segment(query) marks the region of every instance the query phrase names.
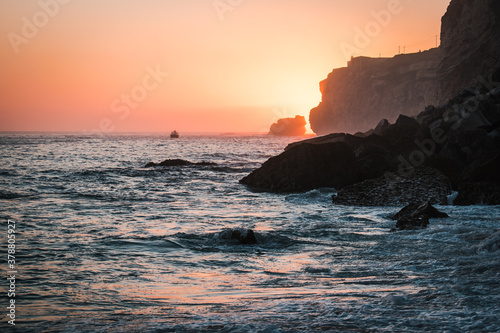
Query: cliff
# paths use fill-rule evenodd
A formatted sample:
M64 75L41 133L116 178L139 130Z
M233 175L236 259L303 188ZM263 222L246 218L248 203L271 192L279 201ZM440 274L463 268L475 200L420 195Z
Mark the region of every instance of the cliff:
M438 104L442 103L450 98L464 87L472 86L489 90L493 89L492 85L500 83L500 79L493 74L500 68L500 0L452 0L442 20L441 43L442 54L438 71L439 89Z
M360 57L352 59L346 67L333 70L321 84L322 102L310 112L310 122L312 130L319 135L335 132L353 133L375 127L381 118L385 118L392 122L401 114L413 116L424 110L427 105L440 105L444 103L465 87L485 87L490 91L492 83L500 81L495 75L500 63L500 2L496 0L452 0L442 20L441 44L439 48L413 54L399 55L392 58L376 58Z
M320 83L320 89L323 97L321 104L310 112L310 122L312 130L318 134L326 134L334 131L352 133L375 127L381 118L385 118L392 122L401 114L413 115L423 110L428 105L432 104L436 101L438 85L437 74L439 62L439 49L435 49L416 54L400 55L393 58L377 58L359 57L351 60L348 67L336 69L328 75L328 78Z

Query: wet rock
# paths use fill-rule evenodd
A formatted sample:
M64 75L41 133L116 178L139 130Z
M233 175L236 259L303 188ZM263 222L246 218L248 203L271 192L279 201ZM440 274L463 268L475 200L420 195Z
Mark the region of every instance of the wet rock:
M428 201L413 203L405 207L391 218L398 220L417 215L421 215L425 214L430 218L449 218L448 214L441 212L431 205Z
M408 305L408 297L404 295L388 295L384 297L383 300L388 303L397 306L403 306Z
M295 146L287 150L279 156L271 158L267 161L259 168L244 178L239 182L255 189L259 189L276 192L297 192L306 191L321 187L342 187L346 185L354 183L358 180L356 175L357 163L353 150L350 146L343 142L332 142L334 143L314 144L303 144Z
M218 234L218 238L221 239L236 241L241 244L246 245L250 245L257 244L257 239L256 239L254 231L251 229L227 229Z
M420 215L411 217L404 219L398 220L396 224L396 228L400 230L412 230L423 229L427 227L429 223L429 218L428 216L424 214L425 215Z
M184 166L190 166L194 165L203 166L207 166L216 165L216 163L208 162L200 162L194 163L186 160L178 159L168 159L160 163L157 163L151 162L145 165L146 168L155 167L163 167Z
M427 201L424 202L412 203L405 207L400 211L393 216L392 218L397 221L396 228L400 230L412 230L426 228L429 223L429 218L445 218L450 217L445 213L441 212L434 207Z
M242 244L249 245L258 243L257 242L254 232L252 231L254 230L249 229L245 231L247 232L241 232L238 230L233 231L231 238L237 240Z

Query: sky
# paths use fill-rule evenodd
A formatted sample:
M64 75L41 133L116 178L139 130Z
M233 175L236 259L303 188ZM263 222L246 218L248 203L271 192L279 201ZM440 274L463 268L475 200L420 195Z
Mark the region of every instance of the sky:
M157 132L168 133L174 129L180 132L264 132L279 118L303 115L308 119L309 111L321 101L319 84L333 68L344 67L351 56L391 57L401 52L411 53L435 47L442 17L450 0L132 0L0 0L0 131L24 131L75 132L103 134L126 132Z

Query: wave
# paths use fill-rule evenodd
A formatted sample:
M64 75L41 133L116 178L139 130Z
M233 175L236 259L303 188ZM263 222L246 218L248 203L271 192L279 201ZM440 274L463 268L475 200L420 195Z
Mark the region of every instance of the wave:
M254 168L242 167L241 168L224 166L221 166L217 167L213 167L209 169L216 172L227 173L249 173L254 170Z
M490 236L484 240L476 246L475 247L476 252L478 253L482 253L486 252L491 253L496 252L500 250L500 230L498 230Z
M286 201L297 204L303 204L308 205L312 202L323 202L332 203L332 195L338 192L332 188L321 188L302 193L296 193L287 195L285 198Z
M134 249L132 248L142 247L153 248L155 252L159 249L173 249L186 248L183 245L168 237L162 236L151 236L147 237L106 237L101 240L103 245L107 246L124 248L123 247Z

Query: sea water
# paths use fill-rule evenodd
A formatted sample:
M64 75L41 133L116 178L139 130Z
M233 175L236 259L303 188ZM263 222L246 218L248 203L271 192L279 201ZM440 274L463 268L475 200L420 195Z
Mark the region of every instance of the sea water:
M8 322L9 288L7 259L8 219L16 225L15 327L18 332L382 332L500 332L500 206L437 207L450 215L450 219L432 220L426 230L390 232L396 223L389 217L402 207L364 208L332 205L331 196L336 190L325 188L297 194L275 194L252 191L237 182L270 157L279 154L293 138L258 136L187 136L174 140L164 136L114 136L109 138L69 135L3 134L0 138L0 252L2 273L0 315L2 333L13 328ZM213 162L217 165L144 168L149 161L159 162L168 158L180 158L195 162ZM254 229L257 245L243 245L222 235L229 229Z

